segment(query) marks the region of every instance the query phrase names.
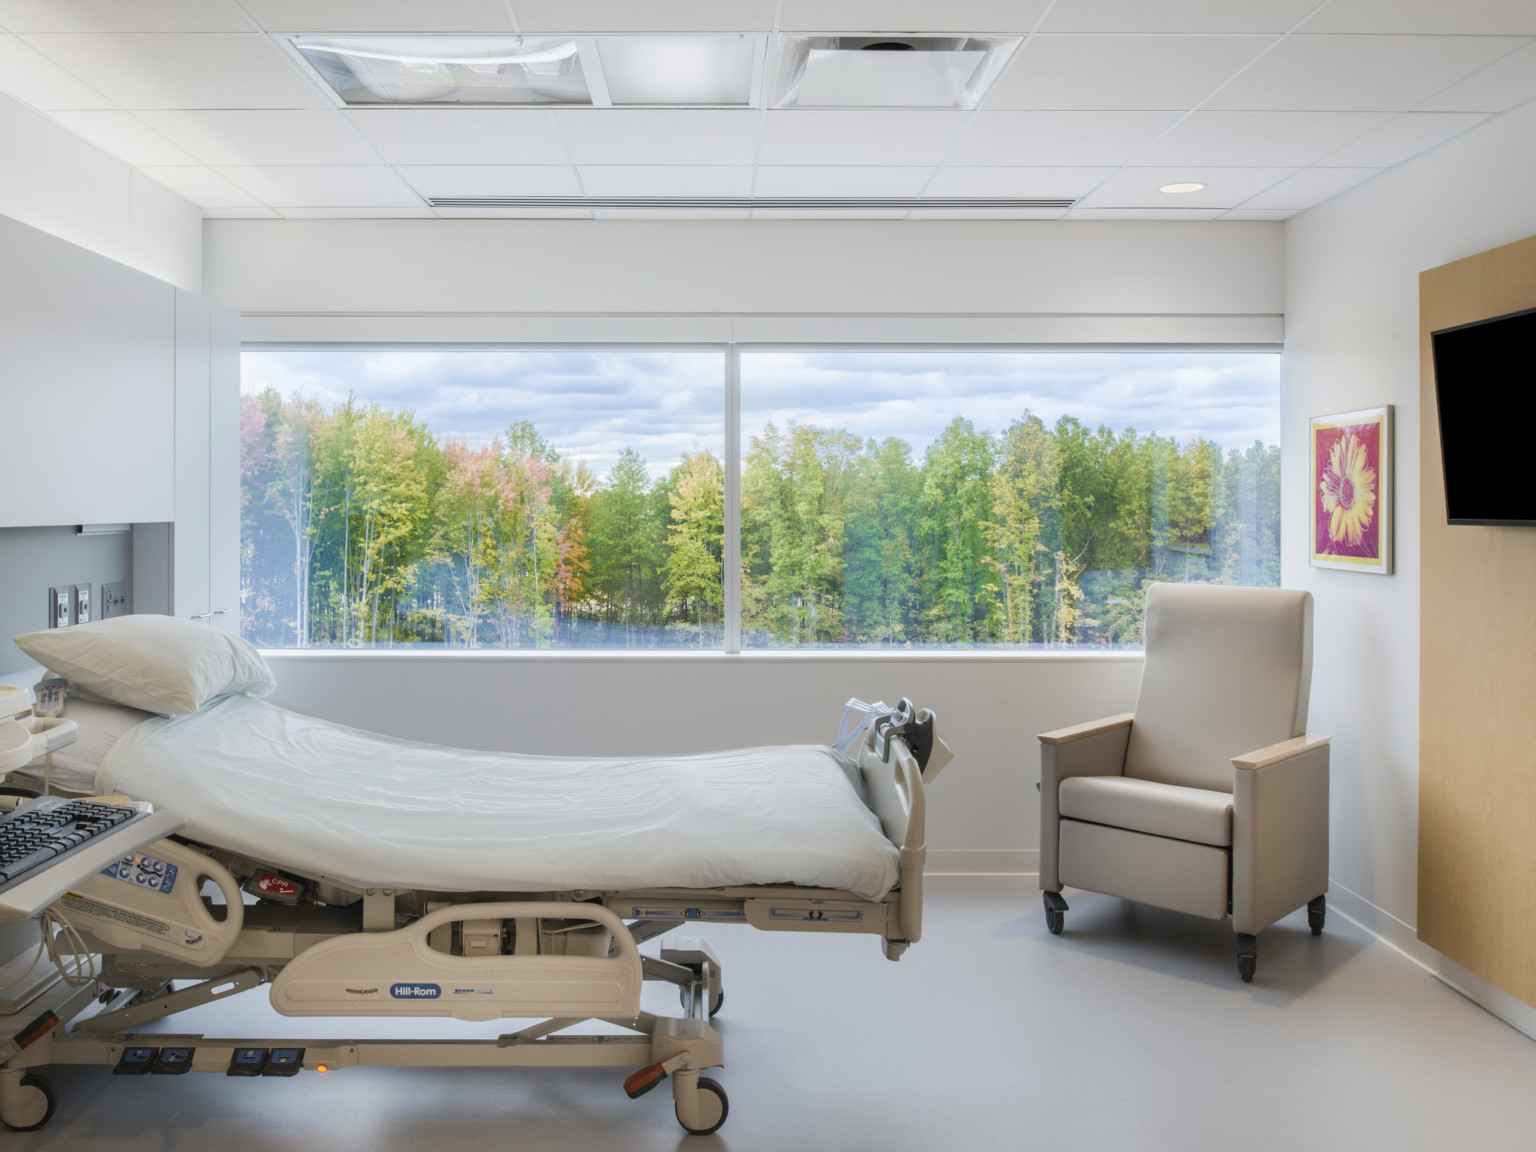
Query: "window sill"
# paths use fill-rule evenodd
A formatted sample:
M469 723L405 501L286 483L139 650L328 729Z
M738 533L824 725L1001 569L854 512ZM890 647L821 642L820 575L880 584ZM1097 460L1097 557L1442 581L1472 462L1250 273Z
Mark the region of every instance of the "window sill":
M342 662L402 661L416 663L531 663L554 662L593 663L715 663L786 664L830 662L1011 663L1141 663L1144 653L1140 650L969 650L947 649L905 650L866 649L754 650L731 654L718 650L559 650L444 650L310 648L306 649L263 649L260 654L269 661Z

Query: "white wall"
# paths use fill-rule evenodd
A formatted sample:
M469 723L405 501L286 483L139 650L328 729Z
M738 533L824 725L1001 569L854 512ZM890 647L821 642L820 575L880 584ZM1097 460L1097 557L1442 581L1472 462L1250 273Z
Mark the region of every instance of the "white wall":
M1316 641L1311 720L1314 730L1334 734L1332 899L1421 958L1430 951L1413 939L1416 916L1419 621L1419 441L1418 272L1536 233L1536 104L1530 104L1294 219L1286 227L1286 347L1283 401L1284 583L1313 590L1316 600ZM1396 576L1382 577L1315 569L1307 565L1308 418L1386 403L1396 405Z
M201 210L19 102L0 93L0 213L189 291L201 291Z
M208 294L244 312L246 340L638 340L1274 342L1281 338L1281 230L1278 224L1222 222L795 221L219 220L206 225L205 274Z

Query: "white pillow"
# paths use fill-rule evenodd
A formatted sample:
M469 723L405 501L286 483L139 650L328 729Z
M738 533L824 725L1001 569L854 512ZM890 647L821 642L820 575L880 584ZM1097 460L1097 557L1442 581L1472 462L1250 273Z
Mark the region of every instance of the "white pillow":
M234 694L265 696L277 686L269 669L257 651L245 640L209 625L162 615L142 614L15 636L19 650L71 683L71 687L113 703L161 714L194 714L216 700Z

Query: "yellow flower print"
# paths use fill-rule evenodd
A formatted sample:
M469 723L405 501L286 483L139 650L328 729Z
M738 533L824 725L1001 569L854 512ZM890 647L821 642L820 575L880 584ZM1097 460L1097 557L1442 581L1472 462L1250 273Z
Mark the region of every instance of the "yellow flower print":
M1376 471L1367 466L1366 446L1351 432L1333 444L1327 465L1319 483L1323 510L1330 514L1328 532L1330 540L1352 547L1359 546L1373 518L1376 502Z

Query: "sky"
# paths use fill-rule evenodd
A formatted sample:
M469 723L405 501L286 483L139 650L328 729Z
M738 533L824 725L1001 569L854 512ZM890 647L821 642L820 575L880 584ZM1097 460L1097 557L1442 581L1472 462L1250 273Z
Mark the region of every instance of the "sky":
M791 418L880 440L893 435L908 442L918 457L955 415L964 415L979 429L998 433L1029 409L1048 423L1069 414L1087 424L1190 439L1203 436L1231 449L1279 442L1279 356L1272 354L1190 352L979 352L870 352L779 351L742 353L742 445L769 420L782 424ZM723 354L715 351L451 351L341 348L300 350L247 349L243 356L242 393L253 394L271 386L285 397L298 393L329 408L352 395L360 402L413 411L437 435L487 443L515 421L528 419L563 456L583 458L596 473L606 475L625 446L639 450L654 477L663 476L683 455L703 447L723 457Z

